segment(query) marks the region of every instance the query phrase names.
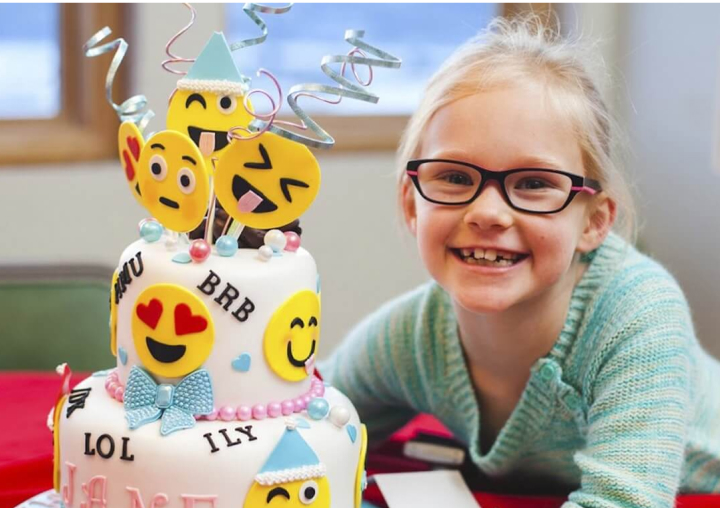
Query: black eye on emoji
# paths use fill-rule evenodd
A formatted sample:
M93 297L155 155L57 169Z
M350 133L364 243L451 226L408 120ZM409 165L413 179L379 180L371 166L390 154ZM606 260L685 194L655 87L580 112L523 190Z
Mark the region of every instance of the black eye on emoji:
M181 192L187 195L191 194L195 190L196 182L195 176L191 169L183 168L178 171L177 178L177 183L179 188Z
M283 195L288 202L292 204L292 199L289 188L290 186L294 186L304 188L309 188L309 185L306 183L298 180L287 178L280 178L280 184Z
M300 488L299 495L300 500L303 504L308 505L314 502L318 495L318 486L316 482L311 480L302 484Z
M281 487L276 487L268 492L266 503L269 504L275 496L280 496L285 498L290 501L290 496L289 492L285 489Z
M187 98L185 106L187 110L193 102L198 102L202 105L203 109L207 109L207 105L205 100L203 96L197 93L193 93Z
M151 157L149 161L149 165L151 174L154 179L158 181L163 181L167 176L168 169L167 168L167 164L164 158L161 155L157 154Z
M237 99L233 96L219 96L217 100L217 106L220 112L228 115L234 112L237 106Z

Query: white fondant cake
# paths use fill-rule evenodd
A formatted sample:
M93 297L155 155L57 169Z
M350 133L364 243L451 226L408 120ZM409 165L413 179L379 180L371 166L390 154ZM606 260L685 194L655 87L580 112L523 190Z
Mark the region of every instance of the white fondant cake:
M56 486L66 508L143 508L208 506L215 508L282 506L333 508L359 507L364 478L365 431L350 400L314 376L314 356L319 337L320 319L319 283L314 259L305 249L278 252L264 260L257 249L241 249L226 258L214 251L203 263L183 262L181 247L168 246L168 233L154 242L139 240L123 251L111 292L112 348L117 357L117 367L86 378L57 405L54 422Z
M54 486L65 508L190 508L204 504L211 508L312 507L317 508L360 508L367 435L351 402L314 375L321 321L320 286L315 261L300 245L298 220L316 198L321 180L319 163L308 147L329 147L335 141L313 121L292 128L309 128L318 138L291 132L274 123L279 107L269 114L254 113L249 98L258 91L274 102L262 89L250 88L251 80L234 65L233 50L263 42L264 36L230 46L222 33L215 32L195 59L177 58L169 48L187 27L168 41L163 69L183 76L168 103L167 129L144 136L152 111L142 112L146 98L138 95L120 105L112 104L112 81L123 56L121 39L97 45L110 31L105 27L85 43L86 56L96 56L118 48L106 81L108 99L122 121L118 133L118 155L132 196L154 217L139 224L140 238L123 252L112 282L110 301L111 350L118 360L115 369L94 374L70 391L69 368L60 369L63 387L51 418L55 455ZM356 47L346 55L335 55L330 61L347 63L398 68L400 60L362 41L363 31L346 31L345 40ZM376 103L377 99L358 78L351 95L345 78L328 72L324 57L322 70L342 86L327 93ZM281 14L290 9L248 4L242 9L264 33L267 28L257 14ZM263 68L257 73L273 80L282 101L280 82ZM168 64L193 62L186 71L170 70ZM377 57L367 60L360 46Z

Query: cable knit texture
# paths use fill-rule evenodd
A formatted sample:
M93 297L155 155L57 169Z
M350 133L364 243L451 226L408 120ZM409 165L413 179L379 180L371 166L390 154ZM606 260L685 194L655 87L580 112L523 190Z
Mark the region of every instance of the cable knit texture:
M573 490L563 508L672 507L677 490L700 493L720 492L720 364L702 349L694 334L689 309L681 289L666 270L613 233L587 260L590 264L573 292L565 324L551 351L536 362L520 400L489 451L482 455L480 444L481 415L458 336L456 317L448 294L432 281L390 302L359 324L329 360L320 364L319 371L353 401L370 431L370 440L380 440L419 412L433 413L468 447L472 460L485 475L497 478L544 477Z

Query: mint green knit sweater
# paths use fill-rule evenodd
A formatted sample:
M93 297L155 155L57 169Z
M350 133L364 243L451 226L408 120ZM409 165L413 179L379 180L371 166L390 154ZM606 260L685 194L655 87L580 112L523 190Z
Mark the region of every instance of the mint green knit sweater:
M593 507L672 507L677 490L696 493L720 492L720 364L703 350L695 338L687 302L673 278L657 263L638 252L617 236L612 235L594 252L590 264L574 291L564 326L551 351L535 363L522 397L487 454L482 454L479 440L482 417L466 365L450 298L436 283L429 283L389 303L360 323L327 362L320 363L320 373L354 402L373 439L380 439L419 412L435 414L469 448L470 456L479 469L491 477L547 477L573 491L562 508Z

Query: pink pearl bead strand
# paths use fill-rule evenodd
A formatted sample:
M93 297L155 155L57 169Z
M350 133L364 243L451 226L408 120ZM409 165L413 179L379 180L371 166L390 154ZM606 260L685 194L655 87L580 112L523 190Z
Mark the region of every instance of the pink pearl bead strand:
M223 421L230 421L234 420L247 421L251 419L261 420L267 418L276 418L282 416L288 416L294 413L298 413L306 409L308 404L312 398L324 396L325 384L319 379L314 377L311 382L311 387L308 393L294 399L288 399L281 402L271 402L266 405L258 404L251 406L242 405L236 408L231 406L223 406L215 409L208 415L196 417L196 419L201 419L212 421L219 419ZM124 401L124 386L120 383L117 371L113 370L108 375L105 381L105 389L111 397L120 402Z

